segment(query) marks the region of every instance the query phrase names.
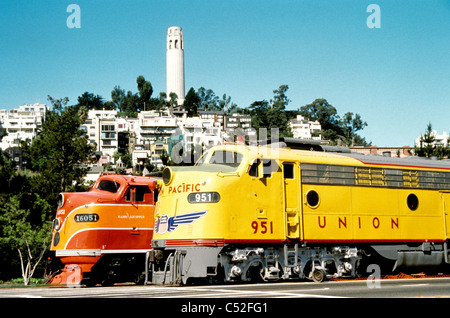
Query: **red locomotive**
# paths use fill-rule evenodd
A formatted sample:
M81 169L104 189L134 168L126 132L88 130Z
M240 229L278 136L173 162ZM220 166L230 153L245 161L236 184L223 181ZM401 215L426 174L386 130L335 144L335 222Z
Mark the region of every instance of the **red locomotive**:
M51 249L64 268L51 279L50 284L78 284L82 282L87 285L104 284L111 284L122 281L128 281L143 282L147 273L146 257L151 249L151 242L153 234L153 225L154 207L158 192L156 188L157 178L149 177L129 176L114 174L105 174L100 176L88 192L60 193L58 200L58 207L56 217L53 222Z

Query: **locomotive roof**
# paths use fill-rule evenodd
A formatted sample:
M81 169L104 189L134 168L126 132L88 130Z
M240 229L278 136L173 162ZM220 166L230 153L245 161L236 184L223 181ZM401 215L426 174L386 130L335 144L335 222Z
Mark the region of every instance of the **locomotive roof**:
M425 168L450 169L450 160L447 159L441 160L412 156L402 158L394 157L388 157L377 155L364 155L357 153L352 153L348 154L344 154L344 156L350 157L362 162L365 164L384 165L403 166Z
M403 158L393 157L388 157L377 155L365 155L357 153L341 153L325 152L301 150L296 150L288 148L283 148L289 153L295 154L295 156L301 156L309 162L316 161L319 163L327 163L349 165L358 165L362 164L366 165L387 166L394 166L397 168L406 167L404 168L412 167L417 168L450 170L450 160L435 160L412 156Z
M368 165L380 165L400 167L408 167L450 170L450 160L446 159L442 160L435 160L421 157L411 156L403 158L393 157L388 157L377 155L365 155L352 152L349 148L336 146L321 145L320 141L291 138L279 138L277 139L260 142L260 144L275 147L281 147L290 151L302 151L302 155L310 157L311 156L324 158L326 157L335 160L345 157L351 160L356 160L361 163ZM305 150L311 154L309 155L305 155Z
M304 150L308 148L302 147L299 149L289 147L284 143L276 144L272 144L274 143L261 146L240 146L247 149L251 153L256 153L266 158L279 156L285 160L302 161L312 163L317 163L343 165L370 165L400 168L409 168L450 170L450 160L446 159L442 160L436 160L413 156L401 158L395 157L388 157L377 155L367 155L351 152L348 148L340 147L327 147L323 148L315 146L310 150ZM220 146L218 147L232 148L237 146Z
M152 184L157 178L153 177L139 176L123 175L112 173L107 173L100 175L97 181L103 179L104 179L114 180L118 182L123 181L129 183Z

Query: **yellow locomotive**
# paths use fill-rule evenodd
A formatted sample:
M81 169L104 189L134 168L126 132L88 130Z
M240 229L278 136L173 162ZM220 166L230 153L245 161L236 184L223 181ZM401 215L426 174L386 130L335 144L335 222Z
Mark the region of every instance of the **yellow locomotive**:
M205 278L222 281L243 281L309 278L319 282L330 277L353 277L366 272L368 263L389 264L389 270L407 266L440 266L448 263L447 241L450 234L450 163L443 161L391 158L355 154L342 147L328 147L308 141L284 138L276 144L254 146L219 146L211 148L194 167L167 167L163 172L159 200L156 205L154 231L150 261L152 265L152 281L156 284L185 284L192 279Z

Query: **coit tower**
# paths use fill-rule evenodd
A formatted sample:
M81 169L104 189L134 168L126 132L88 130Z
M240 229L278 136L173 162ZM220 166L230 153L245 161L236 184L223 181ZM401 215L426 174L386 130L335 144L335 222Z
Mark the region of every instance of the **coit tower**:
M184 48L183 35L181 27L174 26L168 28L167 37L166 60L166 87L167 99L170 100L170 93L176 93L177 97L178 105L182 105L185 97L184 74Z

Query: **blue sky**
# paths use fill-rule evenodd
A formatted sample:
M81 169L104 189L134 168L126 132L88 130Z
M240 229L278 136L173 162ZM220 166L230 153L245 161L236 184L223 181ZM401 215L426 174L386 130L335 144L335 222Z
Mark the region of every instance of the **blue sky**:
M275 89L284 84L290 85L287 94L291 101L287 109L296 109L318 98L326 98L342 115L346 112L358 113L369 124L360 134L377 146L395 146L412 145L415 138L424 131L429 121L438 132L450 130L450 0L417 1L345 0L340 1L310 0L177 0L167 1L69 0L3 0L0 6L0 108L12 108L37 101L48 104L47 95L70 98L69 104L75 104L78 96L86 91L101 95L107 101L114 86L137 92L136 77L141 74L152 83L155 97L165 90L165 46L167 27L182 26L185 43L185 71L186 89L210 88L220 97L226 92L239 107L246 107L256 100L271 99ZM80 6L81 28L68 29L66 21L70 14L66 8L73 3ZM381 28L368 28L366 20L373 13L365 11L370 3L380 7Z

